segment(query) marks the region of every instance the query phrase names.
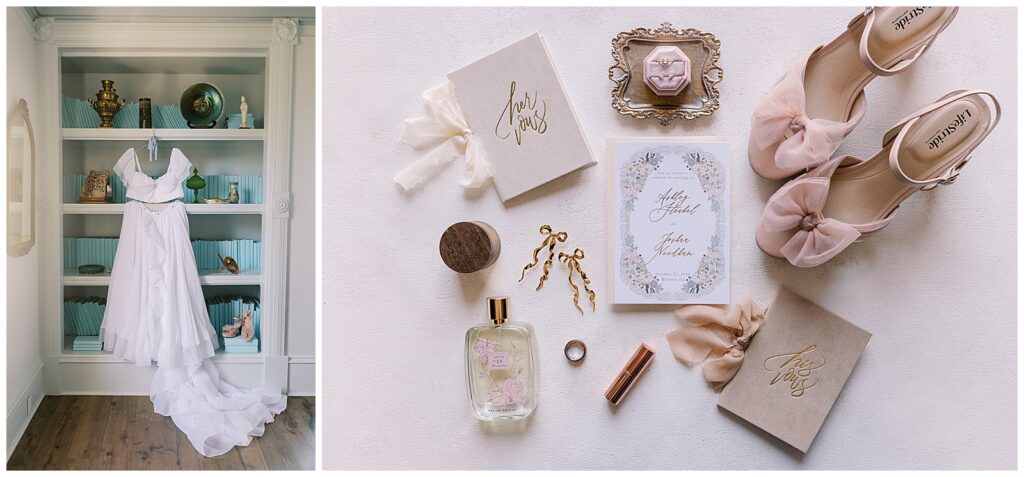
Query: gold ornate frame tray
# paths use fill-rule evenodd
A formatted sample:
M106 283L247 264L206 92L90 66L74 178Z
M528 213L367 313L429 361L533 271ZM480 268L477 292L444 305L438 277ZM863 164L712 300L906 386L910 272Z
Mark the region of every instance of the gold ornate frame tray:
M723 79L724 73L718 63L721 42L713 34L690 28L680 31L667 22L656 29L638 28L628 32L619 33L612 41L612 54L615 64L609 68L609 77L615 84L612 94L612 106L622 114L630 115L638 119L655 118L663 125L667 125L677 118L689 120L710 115L719 108L719 92L716 85ZM657 96L643 80L643 64L646 57L658 46L676 46L690 59L690 84L675 96Z

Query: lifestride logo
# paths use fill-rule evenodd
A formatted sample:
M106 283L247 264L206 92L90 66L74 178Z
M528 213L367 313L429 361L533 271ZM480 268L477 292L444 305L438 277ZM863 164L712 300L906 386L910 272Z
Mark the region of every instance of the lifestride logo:
M965 109L962 113L959 113L949 125L938 132L927 142L929 149L935 149L939 147L947 137L951 136L954 133L970 119L972 115L969 109Z
M895 30L900 31L907 28L913 19L924 13L925 10L933 7L913 7L905 11L902 15L892 22Z

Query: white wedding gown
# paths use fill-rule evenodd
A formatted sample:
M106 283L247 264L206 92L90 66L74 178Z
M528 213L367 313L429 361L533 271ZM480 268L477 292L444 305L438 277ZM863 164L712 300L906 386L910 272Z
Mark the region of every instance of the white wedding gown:
M155 412L172 418L200 454L210 457L224 454L236 446L245 446L264 432L264 425L285 409L286 399L279 390L263 388L251 390L239 389L221 380L217 369L210 360L219 344L207 312L189 236L189 226L185 210L181 184L189 175L193 165L177 147L171 153L168 169L163 176L153 179L142 172L134 149L126 150L113 169L125 184L129 201L125 206L122 228L111 275L106 307L100 331L105 350L141 366L149 366L155 361L158 367L151 386L151 398ZM161 211L152 211L142 203L172 202Z

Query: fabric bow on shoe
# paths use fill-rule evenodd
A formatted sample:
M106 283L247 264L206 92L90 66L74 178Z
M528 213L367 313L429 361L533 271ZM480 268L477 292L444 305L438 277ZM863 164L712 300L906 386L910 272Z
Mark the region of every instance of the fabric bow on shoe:
M861 236L861 232L853 226L838 220L824 217L821 212L827 200L830 181L828 177L812 177L797 180L769 201L762 215L760 227L764 233L792 235L781 249L781 253L794 265L800 267L812 267L822 264L842 251Z
M806 113L806 100L803 82L808 56L791 68L759 102L752 117L751 135L757 147L764 150L779 142L774 158L775 166L781 169L805 169L827 161L838 148L841 142L861 120L865 111L863 91L855 99L850 119L844 123L823 119L810 119Z
M401 141L417 149L433 147L427 154L406 167L394 178L406 191L425 181L439 172L442 167L458 156L465 156L465 163L459 184L466 188L479 188L493 174L487 160L484 148L479 139L470 129L467 121L455 98L452 83L446 82L423 92L423 98L430 111L430 116L417 117L403 121L404 129Z
M681 326L666 335L673 354L680 361L688 365L703 363L703 374L708 383L717 389L724 387L737 373L742 363L745 351L753 336L763 324L765 310L749 298L744 298L738 303L730 307L719 305L686 305L674 312L681 322Z

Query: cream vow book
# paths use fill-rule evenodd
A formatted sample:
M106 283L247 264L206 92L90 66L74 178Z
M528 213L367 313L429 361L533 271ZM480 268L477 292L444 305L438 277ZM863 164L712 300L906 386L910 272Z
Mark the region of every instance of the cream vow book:
M746 350L741 368L720 394L718 406L746 420L801 451L806 453L845 384L871 336L868 332L799 296L783 288L765 316L765 322Z
M506 201L559 177L594 163L593 155L540 34L536 33L450 74L447 79L453 84L455 97L472 131L482 141L488 162L493 170L493 181L502 200Z

